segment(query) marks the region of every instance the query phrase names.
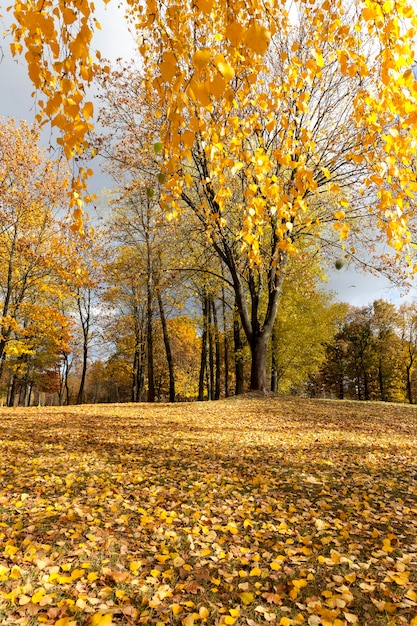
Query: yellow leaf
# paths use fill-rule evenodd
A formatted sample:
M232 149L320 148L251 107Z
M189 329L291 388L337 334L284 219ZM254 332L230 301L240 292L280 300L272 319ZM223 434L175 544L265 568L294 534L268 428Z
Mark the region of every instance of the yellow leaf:
M405 595L405 597L415 602L416 600L417 602L417 593L414 591L410 589L410 591L409 589Z
M193 63L196 68L201 69L207 66L211 59L211 50L208 48L203 48L201 49L196 51L193 56Z
M214 61L215 66L222 75L225 80L228 81L232 80L235 75L234 69L226 60L223 54L220 53L215 56Z
M176 60L175 56L172 51L168 51L163 54L161 63L159 67L163 81L170 82L176 74L178 69Z
M294 579L293 581L292 579L292 584L293 584L295 588L300 589L306 586L307 584L307 580L305 579Z
M262 571L258 568L260 567L253 567L249 574L251 576L260 576L261 572Z
M203 12L201 13L209 14L213 8L214 0L195 0L195 4L199 11Z
M252 603L254 599L254 593L250 592L243 592L239 594L239 597L242 601L244 605L248 605Z
M80 578L85 575L85 570L83 569L76 569L71 572L71 580L76 580L79 578Z
M42 588L41 588L33 595L31 599L33 604L38 604L42 598L46 593L46 590Z
M182 609L181 605L177 604L172 604L170 608L174 616L178 615L182 610Z
M356 574L354 573L349 574L345 575L345 580L351 583L355 582L356 578Z
M324 67L324 61L322 53L320 50L316 50L314 51L313 52L313 56L315 57L318 67Z
M182 622L183 626L194 626L194 614L189 614L186 618L182 620Z
M280 626L290 626L292 622L292 620L287 617L282 617L279 623Z
M224 617L224 623L228 625L228 626L232 626L236 621L237 618L233 617L229 615L228 615Z
M13 566L10 573L10 578L13 579L21 578L21 570L19 566L17 565L13 565ZM2 572L0 570L0 576Z
M252 50L256 53L262 56L267 52L271 38L271 34L269 30L263 26L254 21L252 21L246 32L245 41L246 45Z
M112 624L113 624L112 618L112 614L108 614L96 613L91 617L90 623L89 621L89 626L108 626Z
M87 579L89 583L93 582L98 579L99 576L98 575L96 572L91 572L87 575Z
M86 102L83 108L83 114L86 120L90 119L92 117L94 110L94 108L93 103L89 102Z

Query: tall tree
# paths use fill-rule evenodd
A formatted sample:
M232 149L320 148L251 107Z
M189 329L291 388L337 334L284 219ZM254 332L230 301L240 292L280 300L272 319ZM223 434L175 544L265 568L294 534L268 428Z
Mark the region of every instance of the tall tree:
M410 166L416 147L415 109L417 90L411 69L414 59L413 39L416 33L417 17L405 0L394 3L356 0L312 0L306 10L304 2L287 3L282 0L218 3L208 0L187 0L180 7L171 0L150 0L144 5L134 1L127 3L127 13L139 37L139 51L143 58L148 99L159 106L158 114L167 119L155 149L162 151L161 165L167 178L165 198L167 210L173 214L187 205L204 225L215 249L231 273L242 324L252 351L251 388L266 389L266 349L272 330L289 253L296 253L298 238L318 234L326 224L332 223L344 241L349 229L346 217L367 219L399 251L410 239L408 220L416 183ZM13 54L25 49L32 82L46 95L39 106L60 130L68 159L87 149L92 105L84 100L84 87L100 66L89 54L94 22L94 4L44 1L40 10L37 4L14 2ZM76 181L72 198L75 220L80 219L80 199ZM263 312L259 304L264 290L268 304ZM373 203L362 199L365 192L375 195ZM321 202L324 192L330 193L333 201Z
M39 137L37 131L23 123L18 128L12 120L0 122L0 291L1 295L0 334L0 371L3 366L9 343L25 333L24 326L28 324L28 310L23 314L24 303L33 303L33 319L50 310L53 301L59 308L59 300L69 293L69 279L75 270L74 266L62 242L62 220L58 220L58 212L66 207L67 176L58 163L49 159L39 146ZM46 305L36 309L36 303Z
M417 360L417 315L415 303L406 303L401 306L399 311L400 319L399 325L403 349L403 354L405 373L407 397L410 404L415 403L415 397L413 387L413 375Z

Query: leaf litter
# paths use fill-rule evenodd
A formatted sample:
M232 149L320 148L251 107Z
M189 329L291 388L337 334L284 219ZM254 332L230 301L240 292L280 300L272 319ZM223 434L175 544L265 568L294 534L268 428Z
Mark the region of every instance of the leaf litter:
M103 626L112 624L249 625L263 624L324 626L417 624L417 413L413 406L275 398L244 397L217 402L168 405L131 404L17 409L1 408L0 463L0 624L5 625Z

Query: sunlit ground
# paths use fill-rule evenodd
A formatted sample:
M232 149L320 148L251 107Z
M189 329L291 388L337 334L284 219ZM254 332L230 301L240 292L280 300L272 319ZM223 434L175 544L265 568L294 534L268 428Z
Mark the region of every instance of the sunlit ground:
M67 626L121 624L241 625L272 624L344 625L417 624L417 495L417 408L397 405L245 397L217 402L168 405L106 405L60 408L0 409L0 624Z

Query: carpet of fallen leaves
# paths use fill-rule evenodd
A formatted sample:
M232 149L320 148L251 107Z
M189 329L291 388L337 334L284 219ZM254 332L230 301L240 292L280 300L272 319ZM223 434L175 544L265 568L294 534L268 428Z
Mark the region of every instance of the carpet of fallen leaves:
M104 405L58 408L0 409L0 624L72 626L95 626L139 624L193 626L206 625L351 625L417 624L417 408L407 406L272 398L241 398L217 402L168 405Z

